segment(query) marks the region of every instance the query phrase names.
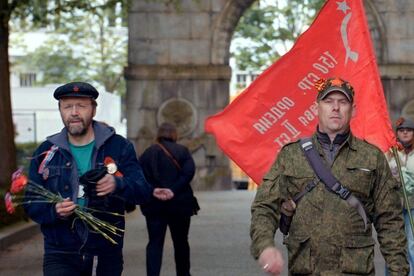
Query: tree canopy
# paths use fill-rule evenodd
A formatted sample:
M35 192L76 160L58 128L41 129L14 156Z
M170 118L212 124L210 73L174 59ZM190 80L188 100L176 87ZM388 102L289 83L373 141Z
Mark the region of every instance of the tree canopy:
M287 1L259 1L254 3L246 12L240 20L235 32L232 48L232 54L236 61L238 69L259 72L266 68L274 62L289 49L297 38L309 25L322 6L325 0L291 0Z
M49 37L41 46L32 51L27 51L23 57L16 59L13 65L15 70L22 68L28 68L33 71L42 73L36 83L41 85L49 83L62 83L81 79L93 83L98 86L103 85L106 91L124 94L125 90L125 84L123 80L123 69L126 64L127 52L127 32L124 26L125 20L125 13L122 1L110 1L109 7L97 0L73 10L59 10L61 13L59 17L55 15L44 22L38 23L18 17L11 22L13 38L22 36L29 31L36 31L40 29ZM14 46L19 45L18 41L12 41ZM89 4L95 2L95 7ZM49 5L50 10L55 5ZM49 24L53 22L52 26L44 24Z

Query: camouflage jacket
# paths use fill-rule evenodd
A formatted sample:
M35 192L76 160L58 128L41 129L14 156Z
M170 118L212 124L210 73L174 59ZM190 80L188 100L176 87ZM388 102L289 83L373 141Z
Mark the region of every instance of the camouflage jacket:
M364 223L358 212L338 196L326 189L324 184L319 181L317 186L303 197L299 202L288 235L284 241L288 250L288 263L290 276L296 274L305 275L374 275L374 240L372 236L372 223L377 231L381 251L386 261L391 275L407 275L409 267L406 258L406 245L398 184L392 176L384 154L374 146L356 138L351 134L339 150L331 167L332 171L336 178L356 196L364 205L369 221L368 230L364 230ZM252 215L250 235L252 239L251 252L256 259L265 248L274 245L274 236L279 224L281 202L295 195L304 189L307 183L314 179L315 175L301 150L299 141L284 146L277 159L265 177L258 190L251 209ZM324 156L323 151L314 134L313 142L319 153Z

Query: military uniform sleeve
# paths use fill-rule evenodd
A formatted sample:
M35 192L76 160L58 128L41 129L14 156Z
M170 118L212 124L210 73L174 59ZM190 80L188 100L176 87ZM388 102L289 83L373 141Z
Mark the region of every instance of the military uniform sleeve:
M406 250L407 246L404 229L404 223L402 215L402 209L399 192L400 186L396 180L392 176L386 159L382 153L379 152L374 185L374 209L375 207L374 225L376 229L381 251L386 261L391 276L392 275L407 275L409 270Z
M258 258L263 250L268 247L274 246L274 236L279 224L280 212L279 208L281 204L282 196L281 197L280 187L282 184L284 179L282 173L284 169L283 165L286 154L283 148L269 172L265 176L262 183L258 189L251 208L251 219L250 234L252 241L251 248L251 252L254 258Z

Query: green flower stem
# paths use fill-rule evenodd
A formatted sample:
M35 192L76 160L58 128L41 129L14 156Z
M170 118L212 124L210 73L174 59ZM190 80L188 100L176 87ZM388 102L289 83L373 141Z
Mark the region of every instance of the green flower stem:
M123 216L125 215L113 212L109 212L86 207L82 207L77 206L74 211L75 215L79 218L86 222L92 229L114 244L118 244L110 235L122 236L124 229L119 228L113 225L94 216L91 212L98 212L116 216ZM64 201L64 198L60 195L54 193L42 186L34 182L29 180L30 185L26 185L26 191L35 194L26 196L18 195L13 195L13 199L17 201L12 203L17 206L20 205L36 203L58 203Z
M83 206L82 209L93 212L98 212L112 215L117 216L125 217L125 215L124 214L120 214L118 213L105 211L96 209Z

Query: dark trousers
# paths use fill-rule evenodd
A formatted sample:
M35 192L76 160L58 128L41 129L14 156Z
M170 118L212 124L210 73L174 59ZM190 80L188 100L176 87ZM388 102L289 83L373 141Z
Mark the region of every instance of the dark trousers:
M164 243L167 226L169 227L174 247L174 252L177 276L190 276L190 250L188 240L188 236L191 217L189 216L184 217L182 216L146 216L146 220L149 239L146 249L146 256L147 276L159 276L161 268Z
M88 276L92 275L93 269L94 256L87 254L77 254L55 253L45 253L44 257L43 268L44 276ZM97 260L96 275L99 276L119 276L122 274L123 266L123 261L122 252L117 253L96 256L94 260Z

